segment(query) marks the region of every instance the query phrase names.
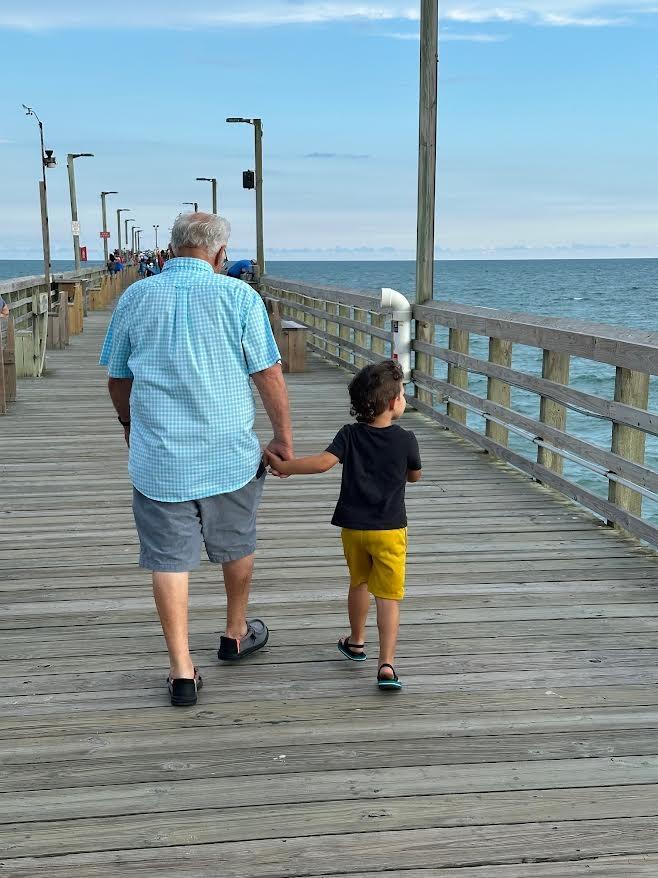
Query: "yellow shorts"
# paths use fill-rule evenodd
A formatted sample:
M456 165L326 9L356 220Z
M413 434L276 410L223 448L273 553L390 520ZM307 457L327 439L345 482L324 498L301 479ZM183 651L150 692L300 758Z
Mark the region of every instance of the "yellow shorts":
M343 528L341 533L345 557L350 571L350 583L352 587L367 583L368 591L376 597L387 599L400 600L404 597L407 541L407 528L391 530L356 530Z

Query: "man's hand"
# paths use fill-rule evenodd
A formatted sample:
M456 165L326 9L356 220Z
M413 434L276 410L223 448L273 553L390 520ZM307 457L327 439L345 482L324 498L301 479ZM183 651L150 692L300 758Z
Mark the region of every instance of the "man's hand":
M0 317L6 318L9 317L9 313L10 313L8 305L7 306L6 302L0 311Z
M265 455L267 462L270 467L270 473L275 476L281 478L288 478L288 476L280 471L272 460L286 461L291 460L294 456L292 444L288 442L274 438L268 445L265 450Z
M128 426L124 426L124 436L126 443L127 446L130 447L130 425L126 425Z

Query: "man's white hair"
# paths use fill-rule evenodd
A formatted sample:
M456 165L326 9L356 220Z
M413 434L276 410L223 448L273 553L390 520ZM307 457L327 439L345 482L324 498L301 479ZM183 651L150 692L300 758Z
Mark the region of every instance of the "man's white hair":
M188 214L180 214L176 219L172 228L171 237L171 244L174 253L177 257L181 248L197 248L207 252L210 257L214 257L222 247L227 245L230 235L231 229L229 221L215 214L197 213Z

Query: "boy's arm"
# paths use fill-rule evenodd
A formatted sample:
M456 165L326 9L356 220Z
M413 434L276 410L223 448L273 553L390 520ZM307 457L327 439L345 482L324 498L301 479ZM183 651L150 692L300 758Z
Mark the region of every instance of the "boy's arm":
M297 475L323 473L335 466L339 461L338 457L326 451L319 454L285 461L267 449L265 453L268 463L275 471L284 475Z
M408 432L409 445L407 459L407 482L412 483L417 482L421 479L422 467L419 448L417 440L413 432Z
M422 470L415 470L407 469L407 482L414 483L420 481L422 474Z

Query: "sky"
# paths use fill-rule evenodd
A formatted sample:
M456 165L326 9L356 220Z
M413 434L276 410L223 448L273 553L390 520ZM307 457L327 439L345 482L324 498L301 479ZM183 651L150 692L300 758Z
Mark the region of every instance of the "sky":
M55 150L59 166L47 172L53 258L72 258L66 153L94 152L75 162L82 241L92 259L102 253L99 192L118 189L108 200L110 244L116 246L116 208L128 208L143 230L142 244L153 245L153 225L158 223L161 244L186 200L210 209L210 184L195 181L197 176L219 179L220 210L232 223L231 257L254 255L254 192L242 190L242 171L253 167L253 131L246 125L226 125L226 116L262 117L264 123L266 251L269 259L413 259L416 234L418 114L419 0L197 0L190 4L118 0L109 5L71 0L0 0L0 258L38 258L42 252L37 184L40 172L37 126L20 105L33 106L45 124L46 146ZM438 258L658 257L658 0L619 0L605 4L583 0L450 0L441 4L438 173L437 180L437 254Z

